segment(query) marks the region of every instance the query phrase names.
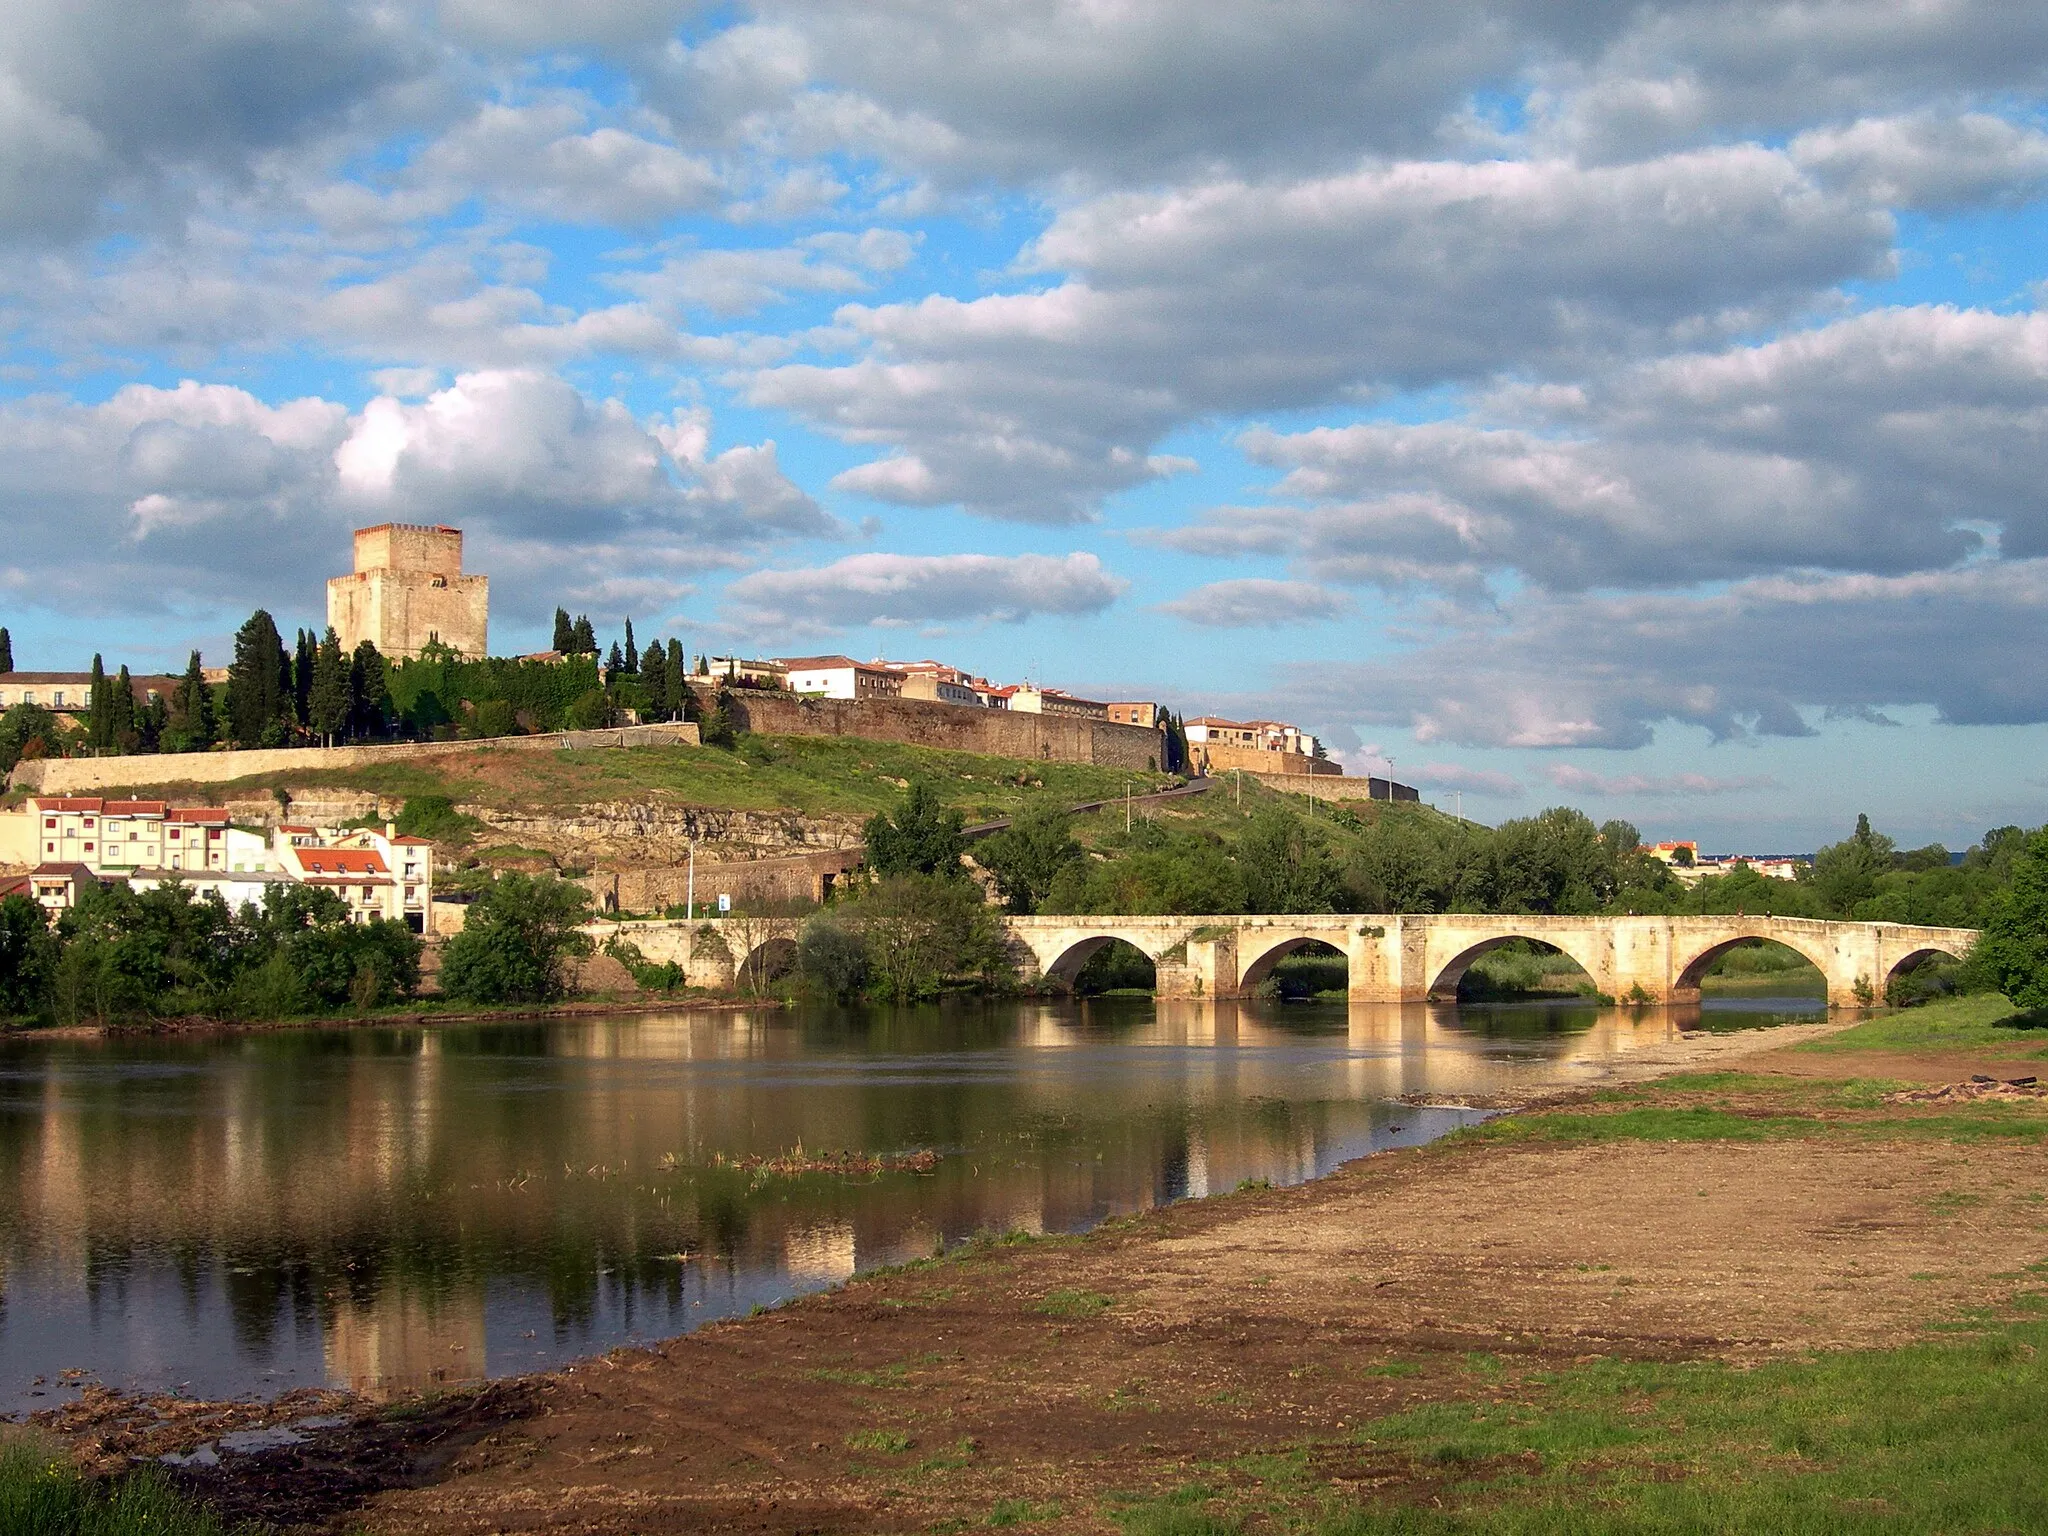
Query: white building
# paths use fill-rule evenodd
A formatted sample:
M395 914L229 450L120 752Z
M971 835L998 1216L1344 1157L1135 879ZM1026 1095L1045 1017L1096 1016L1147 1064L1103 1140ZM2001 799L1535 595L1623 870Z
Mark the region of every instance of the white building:
M365 921L374 916L405 923L419 933L432 931L432 845L428 839L398 835L389 823L381 833L370 829L323 829L288 823L278 828L271 847L278 867L291 878L305 884L332 889L344 899L354 920Z
M864 664L842 655L776 659L786 669L789 689L795 694L836 699L863 700L900 697L903 690L903 676L885 665Z

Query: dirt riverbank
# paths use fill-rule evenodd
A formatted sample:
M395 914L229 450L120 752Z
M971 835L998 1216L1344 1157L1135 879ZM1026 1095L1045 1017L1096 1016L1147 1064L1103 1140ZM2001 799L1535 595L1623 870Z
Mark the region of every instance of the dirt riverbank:
M1896 1345L1969 1308L1998 1306L2048 1253L2048 1099L1954 1104L1887 1101L1897 1084L1963 1081L1992 1062L2013 1077L2040 1072L2039 1036L1989 1048L1799 1052L1842 1022L1749 1035L1704 1036L1625 1063L1607 1088L1579 1091L1440 1144L1362 1159L1311 1185L1186 1201L1075 1239L996 1241L672 1341L391 1413L355 1404L298 1445L178 1474L227 1512L382 1532L952 1531L981 1524L1110 1533L1117 1499L1245 1477L1246 1457L1292 1458L1312 1500L1425 1502L1452 1471L1359 1442L1359 1427L1418 1404L1512 1399L1546 1374L1595 1357L1760 1363L1818 1350ZM105 1399L52 1421L103 1467L189 1445L206 1431Z

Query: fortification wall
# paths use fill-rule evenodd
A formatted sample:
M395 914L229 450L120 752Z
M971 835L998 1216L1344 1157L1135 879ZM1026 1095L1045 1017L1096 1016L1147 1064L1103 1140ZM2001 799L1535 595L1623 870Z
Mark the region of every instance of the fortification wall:
M1206 762L1209 772L1216 774L1238 770L1264 777L1342 776L1341 764L1300 753L1273 752L1257 748L1198 742L1190 747L1197 764Z
M1326 800L1371 800L1419 803L1419 793L1414 787L1375 777L1331 777L1252 772L1247 775L1270 787Z
M822 902L861 863L865 851L859 846L741 862L697 860L694 886L699 915L715 910L718 895L728 894L741 909L760 910L785 905ZM687 864L599 872L578 881L590 891L599 912L659 913L684 904L690 893L690 872Z
M46 794L92 793L109 789L192 783L221 783L271 773L328 771L397 760L450 756L482 751L516 752L660 745L699 745L699 728L693 724L667 724L467 741L324 748L302 748L23 761L8 778L8 787Z
M913 699L831 700L739 688L732 693L739 725L762 734L810 736L851 736L985 755L1094 764L1144 771L1157 769L1163 755L1163 736L1160 730L1097 720L992 710ZM698 685L708 705L711 693Z

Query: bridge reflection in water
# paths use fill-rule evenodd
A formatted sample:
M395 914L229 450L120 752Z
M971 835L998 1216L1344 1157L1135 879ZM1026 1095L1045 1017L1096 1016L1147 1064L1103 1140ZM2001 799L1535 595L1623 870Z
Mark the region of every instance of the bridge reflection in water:
M1470 1117L1399 1103L1400 1095L1511 1095L1530 1082L1594 1080L1609 1060L1674 1039L1684 1011L1557 1006L1497 1010L1398 1004L1114 998L848 1012L805 1008L471 1025L285 1031L246 1036L0 1042L0 1409L54 1407L58 1372L81 1367L114 1384L215 1396L328 1382L378 1394L551 1365L634 1338L657 1338L990 1230L1065 1231L1250 1179L1293 1183L1372 1150L1420 1142ZM889 1153L930 1147L944 1154L934 1174L768 1176L748 1163L799 1147Z

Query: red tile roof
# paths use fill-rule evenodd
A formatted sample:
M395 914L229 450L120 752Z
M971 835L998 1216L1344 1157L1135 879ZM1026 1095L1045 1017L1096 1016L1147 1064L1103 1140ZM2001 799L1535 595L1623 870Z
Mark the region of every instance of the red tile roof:
M169 809L168 803L160 800L106 800L103 806L103 815L118 816L162 818Z
M223 808L202 807L177 809L170 812L167 819L181 823L226 826L229 822L229 812Z
M100 797L37 797L32 802L40 813L97 813L102 809L103 801Z
M343 875L384 875L389 871L380 853L374 850L308 848L296 850L299 864L310 874Z
M427 838L409 835L400 835L389 840L396 846L432 846L432 840Z

